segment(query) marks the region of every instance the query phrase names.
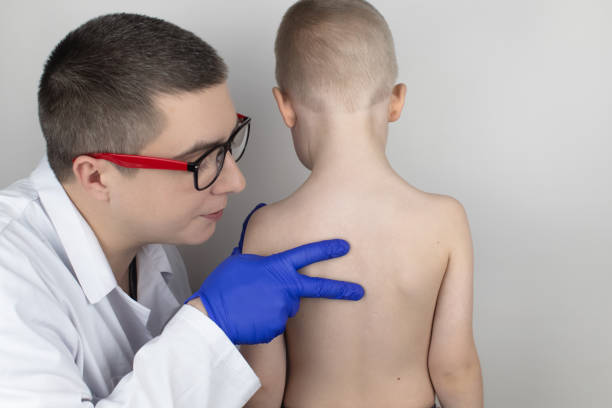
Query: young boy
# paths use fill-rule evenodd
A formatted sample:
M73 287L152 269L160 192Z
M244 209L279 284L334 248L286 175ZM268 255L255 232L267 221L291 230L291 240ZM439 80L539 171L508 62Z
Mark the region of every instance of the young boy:
M303 185L288 198L258 210L251 219L245 237L244 252L267 255L325 236L341 236L349 241L352 249L346 257L302 268L305 275L361 282L366 294L361 303L346 305L334 300L304 300L298 314L289 321L286 332L268 344L242 347L241 351L262 381L263 387L250 401L247 407L405 407L424 408L433 406L436 393L444 407L479 407L483 406L481 372L472 332L473 267L471 239L467 219L461 204L449 197L421 192L404 181L391 167L385 155L388 122L399 119L406 92L405 84L393 85L398 74L392 37L384 18L364 0L302 0L293 5L283 17L275 42L277 87L273 90L282 118L292 132L295 149L301 162L313 172Z

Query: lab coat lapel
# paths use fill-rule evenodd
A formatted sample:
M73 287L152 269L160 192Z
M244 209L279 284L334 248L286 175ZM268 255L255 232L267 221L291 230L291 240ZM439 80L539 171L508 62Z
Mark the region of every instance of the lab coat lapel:
M163 246L158 244L144 246L139 252L137 258L137 267L139 272L138 289L138 302L151 310L146 326L153 335L159 334L166 323L180 306L179 302L168 286L167 279L172 279L173 275L173 271Z
M70 199L50 167L46 158L43 159L31 175L31 179L39 195L43 207L50 218L69 259L74 273L78 280L89 302L93 304L98 302L117 286L116 279L93 231Z

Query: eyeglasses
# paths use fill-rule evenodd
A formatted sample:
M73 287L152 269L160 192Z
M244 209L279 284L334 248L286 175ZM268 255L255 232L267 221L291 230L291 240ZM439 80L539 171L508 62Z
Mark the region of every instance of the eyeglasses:
M131 168L158 169L184 171L189 171L194 173L194 187L199 191L203 190L209 187L216 181L220 174L224 164L225 158L228 152L236 162L240 160L245 151L249 137L251 118L237 113L238 121L229 138L227 141L211 148L205 152L193 162L187 162L163 158L145 156L109 153L96 153L88 154L88 156L98 159L103 159L114 163L122 167Z

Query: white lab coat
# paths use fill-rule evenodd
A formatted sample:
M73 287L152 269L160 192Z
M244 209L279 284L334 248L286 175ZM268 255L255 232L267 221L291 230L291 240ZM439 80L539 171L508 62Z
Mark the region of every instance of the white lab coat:
M210 407L241 407L260 386L258 379L232 343L212 321L194 308L181 304L190 293L184 265L175 246L147 245L137 254L138 284L138 302L134 301L119 287L93 231L74 206L49 167L47 160L43 160L29 178L18 181L0 193L0 407L99 407Z

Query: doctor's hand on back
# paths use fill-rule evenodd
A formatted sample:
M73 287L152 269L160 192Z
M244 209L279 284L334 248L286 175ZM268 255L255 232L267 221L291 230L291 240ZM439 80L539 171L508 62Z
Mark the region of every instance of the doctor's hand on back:
M359 300L364 296L364 288L358 284L302 275L297 270L312 263L346 255L349 250L349 244L343 240L327 240L308 244L280 253L268 256L260 256L241 253L244 235L250 216L264 204L260 204L249 214L244 222L240 242L231 255L220 264L207 278L202 285L186 302L206 313L225 333L234 344L254 344L268 342L285 331L287 319L297 313L301 297Z

